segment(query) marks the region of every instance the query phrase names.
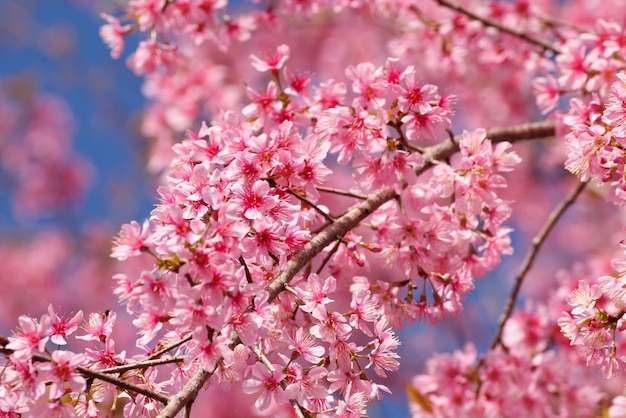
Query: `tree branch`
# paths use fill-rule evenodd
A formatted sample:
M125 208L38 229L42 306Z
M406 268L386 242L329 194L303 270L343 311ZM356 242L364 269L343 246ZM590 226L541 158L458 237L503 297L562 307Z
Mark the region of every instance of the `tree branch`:
M104 369L97 370L98 372L110 374L111 373L121 373L130 370L151 367L164 364L179 363L184 361L184 357L180 356L176 357L171 357L158 359L146 360L128 364L124 364L120 366L112 367Z
M81 367L77 367L76 370L84 376L104 381L112 384L119 388L127 391L141 394L147 397L158 401L164 404L168 403L169 399L168 397L157 392L152 391L141 386L136 385L115 377L108 374Z
M482 17L472 12L457 4L453 4L446 0L435 0L442 6L448 8L479 22L488 27L492 27L501 32L514 36L532 44L539 46L545 51L549 51L556 55L560 54L560 51L552 45L541 40L533 37L523 32L503 26L498 23Z
M315 188L319 191L330 193L331 193L344 196L351 197L363 200L367 199L367 196L338 189L322 186L315 186Z
M182 339L162 348L162 349L158 350L154 352L149 356L148 356L146 360L151 360L157 358L163 354L178 347L191 340L192 339L192 335L190 334L186 337L182 338Z
M490 129L486 131L486 137L494 143L505 142L505 141L513 143L528 140L537 140L550 138L555 136L556 132L556 126L554 122L550 121L542 121L540 122L532 122L510 127L499 127ZM417 172L418 176L433 165L437 161L444 160L452 156L459 149L458 145L463 135L458 135L454 137L453 141L447 140L425 149L423 156L427 164Z
M328 245L335 240L340 238L346 233L358 225L364 219L372 213L383 204L391 199L395 196L394 190L390 188L386 188L370 195L366 200L355 205L351 208L343 215L312 239L288 262L287 269L276 276L276 277L266 288L269 294L268 302L272 302L283 289L284 285L288 284L297 273L304 266Z
M504 309L498 322L498 327L493 340L490 346L490 350L493 350L497 345L502 343L501 340L504 326L510 317L516 300L525 277L536 257L539 249L556 223L560 218L568 207L573 203L584 189L587 183L579 183L553 211L540 231L533 239L531 248L527 254L516 276L515 283Z
M200 366L187 383L183 386L179 392L171 396L166 406L157 416L157 418L174 418L177 413L184 407L195 399L198 393L210 376L212 376L215 370L211 372L204 371Z
M324 217L329 224L331 224L334 222L334 218L332 216L325 212L314 203L305 197L295 192L290 189L286 189L286 192L291 195L292 195L304 203L312 208L323 217Z
M169 401L168 397L157 392L152 391L144 387L133 384L119 378L110 375L111 371L103 370L94 370L81 366L76 367L76 371L85 377L101 380L110 383L123 390L130 392L138 393L165 404ZM33 354L32 361L54 363L51 357L39 354ZM0 352L6 356L10 355L15 351L1 347ZM138 368L136 363L125 370L124 371ZM122 369L124 366L120 366Z

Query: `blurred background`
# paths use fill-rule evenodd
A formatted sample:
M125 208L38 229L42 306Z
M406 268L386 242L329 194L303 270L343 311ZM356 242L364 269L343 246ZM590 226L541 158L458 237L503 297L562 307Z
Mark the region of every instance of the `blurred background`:
M50 97L56 101L52 106L66 118L66 153L80 163L85 164L80 181L81 187L67 203L51 207L35 209L10 200L19 190L8 180L3 181L3 194L10 198L2 200L1 224L3 228L62 223L65 227L78 228L80 223L106 220L114 226L144 214L150 209L154 195L146 185L147 178L143 173L141 161L143 144L139 132L139 121L144 100L141 93L141 80L126 68L124 59L114 60L110 58L108 49L99 36L98 29L104 21L98 14L103 11L114 13L120 9L114 1L21 1L1 0L0 5L0 74L3 97L8 104L17 108L18 117L25 121L33 110L27 108L39 97ZM3 132L3 146L18 142L18 136L27 134L22 125L13 132ZM41 137L39 146L53 139ZM2 174L11 176L6 169Z
M121 268L109 258L111 241L122 223L145 218L153 205L155 196L152 178L146 174L141 160L146 142L140 138L138 127L144 102L140 90L141 80L125 68L124 60L112 60L98 33L102 11L119 12L120 8L114 1L24 1L0 0L0 194L0 256L3 261L0 273L0 333L6 335L15 325L20 314L37 316L44 313L49 303L66 314L80 309L91 312L115 307L117 303L111 292L111 276Z

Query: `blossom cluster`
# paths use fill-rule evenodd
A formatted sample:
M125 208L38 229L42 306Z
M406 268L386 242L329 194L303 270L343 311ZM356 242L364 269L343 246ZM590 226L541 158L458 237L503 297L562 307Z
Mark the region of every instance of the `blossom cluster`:
M596 416L601 412L611 418L623 417L624 411L622 353L626 345L623 333L615 332L621 319L621 314L609 292L605 291L604 283L618 280L613 275L595 279L608 269L602 254L584 263L576 263L572 269L558 271L555 279L553 272L546 271L542 280L554 280L544 294L512 312L497 343L492 343L491 348L481 354L472 343L467 343L464 348L449 354L438 354L428 360L424 372L414 377L407 389L413 417L447 416L516 416L520 415L553 417L566 416ZM615 259L613 265L617 269L624 261ZM612 380L603 379L597 368Z
M416 376L407 390L411 404L411 417L450 417L454 416L477 417L491 416L496 417L536 416L547 417L580 416L593 416L602 397L602 393L594 383L572 373L566 358L551 350L531 354L514 350L506 351L499 347L489 352L479 359L475 347L469 343L463 350L458 350L451 354L439 354L428 360L425 373Z
M624 59L624 32L621 25L613 21L599 20L592 29L581 33L577 31L565 31L561 34L563 39L559 46L559 53L554 62L544 67L544 71L550 69L550 73L541 75L535 79L533 83L538 105L544 113L548 113L559 106L559 99L564 96L571 95L588 99L591 93L598 95L602 98L606 97L610 87L613 83L617 74L626 68L626 63Z
M435 158L426 146L437 143L450 124L455 98L418 79L425 69L447 72L486 85L524 90L527 74L541 75L533 81L537 103L545 114L555 109L564 93L578 95L562 122L566 125L567 168L583 181L593 178L609 184L611 200L623 205L626 187L623 162L625 82L623 52L624 32L618 24L602 21L591 32L547 18L550 1L534 6L527 2L467 1L464 14L447 2L307 2L275 1L267 9L229 16L227 0L131 0L122 21L108 15L101 33L117 58L122 54L125 35L137 30L151 34L126 61L136 74L147 75L146 94L157 103L149 113L143 130L161 138L168 129L184 130L212 100L236 102L228 72L214 60L207 42L224 51L252 37L257 28L286 25L286 18L324 19L324 13L374 17L372 21L394 19L395 27L387 38L391 50L406 62L418 52L425 57L418 70L389 58L382 67L368 62L346 68L347 83L286 69L290 48L284 44L252 59L252 67L271 80L261 89L255 82L246 88L250 101L240 113L227 111L174 147L175 159L159 192L160 204L147 222L124 225L112 254L120 260L146 252L155 258L155 266L135 280L118 274L116 292L126 304L141 335L137 345L150 352L148 345L157 338L159 347L175 341L185 363L158 389L175 392L198 366L224 385L241 384L245 392L255 396L258 409L291 402L320 415L359 416L368 401L387 389L377 381L398 368L397 341L392 328L425 317L433 322L462 310L462 295L473 289L475 279L499 264L501 256L512 252L506 221L512 209L497 193L507 185L504 175L520 161L507 144L492 145L483 129L449 138L460 149L459 155ZM451 357L436 357L408 393L418 406L414 414L505 416L511 411L543 416L591 415L601 395L589 384L579 390L541 334L521 327L517 334L506 331L520 322L512 319L505 330L503 347L488 352L479 362L471 346ZM566 336L585 350L588 365L600 366L610 377L624 366L614 335L623 329L621 262L616 262L617 276L602 277L599 284L582 284L568 299L574 309L559 321ZM369 215L350 224L323 246L319 238L345 221L359 204L349 207L345 199L361 200ZM525 114L512 94L489 97L500 105L502 115ZM382 264L392 271L386 280L365 277L370 266ZM354 173L336 188L326 187L341 169ZM506 64L524 69L513 74L499 70ZM293 274L287 273L302 257L307 259ZM211 56L209 65L195 65L206 56ZM167 157L151 165L162 168ZM473 85L469 96L481 96ZM461 357L462 366L448 370Z
M608 199L622 207L626 202L626 174L624 166L624 145L626 141L625 119L626 114L623 103L626 98L626 77L625 73L620 73L612 85L607 98L603 100L594 93L590 100L572 99L570 112L562 119L564 124L569 130L565 137L565 143L567 151L566 169L579 177L583 182L592 179L600 185L608 185Z
M129 1L127 14L120 18L104 15L107 22L101 32L116 58L120 55L126 36L133 32L150 33L129 58L128 64L137 73L146 75L145 93L152 101L142 127L144 134L155 139L149 168L155 171L165 168L171 156L167 151L176 141L176 132L181 132L205 112L214 112L221 106L231 107L240 105L241 89L232 82L233 75L250 79L250 75L230 57L219 58L222 53L245 54L241 41L254 40L256 48L268 47L284 37L282 30L290 30L289 19L325 22L325 26L315 28L332 43L333 33L345 31L365 16L372 32L381 32L375 25L393 19L394 30L374 41L386 45L391 54L417 66L420 73L436 79L445 76L462 76L465 83L454 84L455 91L469 104L465 112L476 120L487 122L485 112L474 114L472 110L484 108L477 99L500 103L497 112L489 112L495 120L502 122L530 116L534 110L517 98L530 89L529 75L535 76L532 86L539 107L545 114L555 109L565 94L606 93L616 73L624 68L623 52L624 32L618 23L601 20L592 28L578 28L562 24L548 17L553 8L567 6L550 3L532 4L526 2L470 1L463 4L475 17L456 12L435 2L424 4L400 1L340 2L315 1L304 4L282 1L273 2L271 7L228 15L228 1L190 1ZM306 64L319 73L327 74L333 60L320 57ZM347 33L342 38L342 43L359 41ZM370 60L381 60L380 54L366 56ZM498 94L513 89L521 94ZM300 46L306 50L316 46L312 43ZM507 66L518 71L502 71L503 66ZM310 42L298 36L298 43ZM425 57L414 63L413 56ZM489 74L490 83L485 83L485 74Z
M626 301L624 289L626 285L626 263L624 257L626 253L622 252L620 256L613 259L611 263L614 269L614 274L601 276L596 279L590 278L581 279L578 285L567 297L569 311L564 311L558 321L561 330L572 346L577 347L588 366L600 369L607 378L622 374L626 367L626 357L624 353L626 346L622 333L626 328L624 316L626 309ZM624 248L626 244L622 242L620 247Z
M244 99L241 78L256 87L260 81L241 57L270 48L287 39L298 46L294 54L300 68L305 68L320 79L341 77L344 69L344 61L381 63L388 56L398 57L405 63L412 63L421 77L443 83L463 98L465 115L478 124L502 125L524 120L536 110L524 97L530 89L528 74L552 68L551 60L535 46L431 2L399 1L310 1L304 2L278 1L234 9L226 0L131 0L122 16L103 15L107 23L100 30L114 57L120 57L127 38L133 33L140 35L138 47L130 53L127 63L133 71L145 77L143 92L150 99L141 129L143 134L151 139L149 169L154 172L164 171L173 156L169 151L184 131L198 121L214 115L222 108L239 109ZM545 20L547 5L533 5L523 2L481 1L464 2L466 6L485 18L543 39L560 38L560 30ZM487 102L501 104L490 112L483 111Z
M469 64L466 59L472 53L479 54L477 62L483 64L524 63L528 66L537 66L541 60L541 55L533 45L513 35L506 34L477 20L449 10L434 3L421 4L413 1L377 1L361 2L311 1L304 3L288 1L276 1L269 7L228 14L228 0L131 0L126 9L127 13L120 18L105 14L101 15L107 22L101 29L101 35L110 48L112 57L119 58L124 47L126 36L136 31L151 34L148 40L141 41L129 60L130 67L138 74L150 73L160 68L178 64L176 59L187 53L171 45L166 39L183 39L196 46L213 43L223 50L231 48L233 44L249 40L260 30L272 27L288 28L289 19L297 19L302 23L323 18L325 12L338 16L346 15L352 20L363 15L377 23L395 19L394 32L390 40L390 47L395 55L403 57L417 54L426 57L425 68L446 68L458 74L466 74ZM475 15L504 27L513 29L530 37L553 37L558 28L545 18L545 5L532 5L527 2L504 3L496 1L470 1L465 4ZM517 48L502 47L513 43Z
M141 336L137 343L145 349L157 337L161 346L183 340L177 351L185 357L185 374L200 366L225 387L240 383L244 391L255 395L258 409L292 401L308 411L356 417L369 401L388 389L375 381L398 368L397 339L392 327L427 315L432 320L461 311L461 295L473 288L473 280L498 264L500 256L511 252L508 228L502 226L511 210L496 192L507 183L500 173L509 171L520 161L505 142L493 147L482 130L464 133L459 140L460 155L448 164L420 151L419 143L432 143L450 122L452 98L440 95L436 86L417 81L414 69L390 60L383 66L363 63L345 70L352 87L330 79L311 89L308 76L295 75L286 68L290 48L282 45L262 56L251 56L253 66L273 78L264 91L248 90L252 101L239 115L229 111L173 148L177 156L167 173L166 184L159 189L160 203L146 222L125 224L114 245L113 256L122 260L145 252L155 257L154 269L143 272L137 280L119 274L115 291L134 317ZM324 252L315 243L326 230L346 223L352 209L335 216L329 208L345 205L337 196L361 200L373 213L368 223L349 225ZM382 259L390 266L401 264L398 280L371 282L362 275L369 264ZM340 190L321 185L329 180L334 158L339 165L352 165L354 183ZM287 277L286 273L303 253L308 267ZM177 374L168 390L176 391L183 382ZM436 167L429 180L420 177L433 163Z
M500 263L500 256L513 253L509 236L511 229L503 225L512 212L509 204L498 197L497 190L507 184L501 173L509 171L520 161L517 155L509 150L510 144L502 143L493 147L482 129L470 133L465 131L460 140L460 155L449 164L437 163L428 182L409 185L400 193L400 200L386 203L372 216L371 225L374 231L374 241L382 247L381 253L387 266L401 266L402 277L413 280L414 289L420 289L418 294L403 301L399 294L400 288L382 283L382 302L389 316L398 327L405 320L411 321L426 317L434 323L446 315L457 315L462 309L461 297L474 288L473 279L482 276ZM367 279L360 279L352 289L360 288Z
M103 400L96 395L104 383L98 381L89 391L89 398L86 398L87 381L85 375L80 373L80 369L102 369L124 360L124 354L108 357L107 351L113 349L115 343L109 338L116 315L91 314L85 326L86 335L73 336L84 319L82 310L70 318L60 317L50 304L47 314L42 315L40 319L24 316L20 316L18 327L12 336L0 338L0 348L6 359L0 379L0 410L3 416L9 417L28 416L95 416L95 403ZM78 339L101 342L107 348L89 349L83 354L60 348L67 344L70 337ZM48 343L54 344L57 348L50 352Z
M39 319L21 316L18 329L1 344L5 361L0 383L2 413L92 417L118 410L129 416L154 416L168 399L162 393L177 393L196 370L205 370L222 386L241 385L244 392L254 395L258 409L289 403L320 415L359 416L370 401L389 390L378 381L399 367L395 327L425 316L433 321L460 312L462 295L473 288L473 280L498 264L501 256L511 252L509 231L503 224L511 210L496 192L507 184L502 174L511 170L520 160L506 142L493 146L482 129L449 139L448 152L437 154L438 145L424 149L446 137L455 98L420 80L415 69L390 58L382 67L367 62L346 68L347 83L330 79L312 87L311 75L287 70L290 47L283 45L251 59L253 68L271 79L264 90L247 88L251 102L239 113L227 111L174 147L175 157L159 190L160 202L148 221L125 224L115 241L112 256L120 260L149 253L155 264L136 277L117 274L115 292L125 304L140 335L137 344L145 353L128 359L125 352L116 352L111 334L115 313L90 314L83 338L103 345L82 355L62 348L81 321L82 313L64 320L51 309ZM382 262L389 267L400 266L390 279L371 282L364 276L370 264ZM333 172L349 166L354 176L339 188L327 187ZM172 365L164 374L149 361L172 351ZM304 265L287 275L297 259L305 257ZM364 215L355 221L347 219L362 206ZM325 233L334 245L316 243ZM51 352L48 341L58 346Z
M623 27L617 23L600 20L592 32L569 34L562 43L560 53L554 63L554 76L538 77L535 82L538 103L545 113L557 107L560 98L566 95L575 95L569 102L569 107L566 113L556 115L563 128L566 155L565 168L584 182L593 179L600 187L606 185L609 200L623 207L626 201L626 184L623 166L625 134L624 126L625 116L623 103L626 96L626 77L624 73L626 66L624 45L626 40Z

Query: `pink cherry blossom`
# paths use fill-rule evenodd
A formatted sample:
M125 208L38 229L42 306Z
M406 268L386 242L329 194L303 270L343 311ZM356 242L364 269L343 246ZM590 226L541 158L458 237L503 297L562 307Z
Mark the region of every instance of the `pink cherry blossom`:
M353 81L352 86L353 91L359 96L359 103L364 106L371 103L378 107L382 107L385 103L385 99L381 97L386 85L383 79L383 73L381 68L377 68L374 64L367 62L356 65L356 67L350 66L346 69L346 76Z
M297 288L298 297L304 301L303 305L299 308L304 311L311 313L313 317L321 321L326 320L326 305L333 301L333 300L327 297L329 293L332 293L336 287L336 281L334 277L330 276L325 279L323 279L317 275L312 275L304 286L305 289Z
M255 394L256 398L255 405L259 410L264 410L268 408L273 400L277 400L280 396L278 392L280 389L280 383L285 377L283 373L279 371L281 366L273 365L274 371L270 371L265 365L257 362L249 367L249 378L243 382L243 389L246 394Z
M76 368L84 364L86 359L82 354L75 354L69 351L55 350L51 356L52 362L45 365L42 370L52 381L50 388L50 399L56 399L61 398L66 392L66 384L71 392L80 392L84 390L86 386L86 381L84 377L77 373Z
M111 58L116 59L121 56L124 46L124 34L129 31L130 27L121 25L118 19L106 13L102 13L101 17L107 21L108 23L100 28L100 36L109 47L111 50Z
M373 365L377 374L382 377L386 377L386 374L384 370L393 371L398 369L399 363L396 359L400 357L395 351L400 343L397 337L389 327L385 320L379 320L375 326L375 332L376 340L374 346L374 350L368 355L370 362L368 366Z
M30 356L35 350L39 351L43 351L52 330L51 318L47 315L43 315L40 320L26 316L21 316L18 318L19 326L14 335L7 338L9 342L5 348L18 352L22 352Z
M346 401L340 401L336 413L336 417L347 418L356 418L363 417L367 415L365 409L366 401L366 397L364 393L356 391L352 392L351 386L349 386L346 392Z
M290 47L284 44L280 44L274 51L268 52L260 58L255 55L251 55L250 58L253 66L258 72L273 71L278 71L283 67L290 55Z
M141 227L136 221L123 225L118 237L114 241L111 256L120 260L123 260L130 256L138 255L141 251L147 248L149 244L148 237L149 233L147 219Z
M570 305L574 307L572 310L572 314L576 315L582 313L586 313L594 308L597 300L601 297L602 293L600 289L597 285L590 286L587 282L581 281L578 289L576 289L568 296L567 301Z
M556 108L558 104L560 93L561 93L556 79L550 75L544 78L538 78L533 81L533 86L537 99L537 104L543 114L547 114Z
M325 352L324 346L317 345L317 342L313 335L298 327L294 332L286 334L286 338L289 344L289 349L293 350L303 357L307 361L314 364L319 363Z
M325 377L328 372L324 367L317 367L307 370L306 375L298 363L294 363L287 369L287 373L292 376L285 390L285 396L295 400L306 408L312 411L320 410L316 403L315 399L323 399L327 394L326 388L318 383Z
M84 329L88 333L80 336L76 336L76 338L88 341L96 340L97 341L105 342L107 338L111 335L117 314L113 312L108 311L103 313L91 313L89 316L88 321Z
M264 216L274 207L278 204L277 198L270 194L270 188L267 181L257 180L249 187L240 182L232 188L236 198L231 201L233 208L238 208L245 219L256 220L260 219Z
M52 330L50 339L54 344L61 345L67 344L67 337L76 331L83 318L83 314L82 311L78 311L71 319L64 319L60 317L54 312L52 304L48 305L48 313L51 320L51 324Z

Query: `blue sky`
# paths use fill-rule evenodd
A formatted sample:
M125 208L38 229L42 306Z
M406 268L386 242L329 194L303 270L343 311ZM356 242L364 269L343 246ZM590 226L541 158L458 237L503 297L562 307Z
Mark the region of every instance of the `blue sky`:
M95 167L93 182L85 198L71 216L76 223L105 219L115 226L135 218L142 219L148 215L155 195L141 169L141 150L146 141L137 135L140 113L144 100L140 92L141 80L125 67L125 56L117 60L110 59L109 51L99 37L98 29L103 21L98 14L86 6L66 1L20 1L0 0L0 27L6 28L0 32L0 81L5 84L18 79L26 80L34 85L38 92L57 94L68 102L77 125L74 148L76 153L88 159ZM16 220L7 213L7 199L3 199L0 227L14 229ZM57 217L37 221L47 223L68 222L67 217L60 213Z

